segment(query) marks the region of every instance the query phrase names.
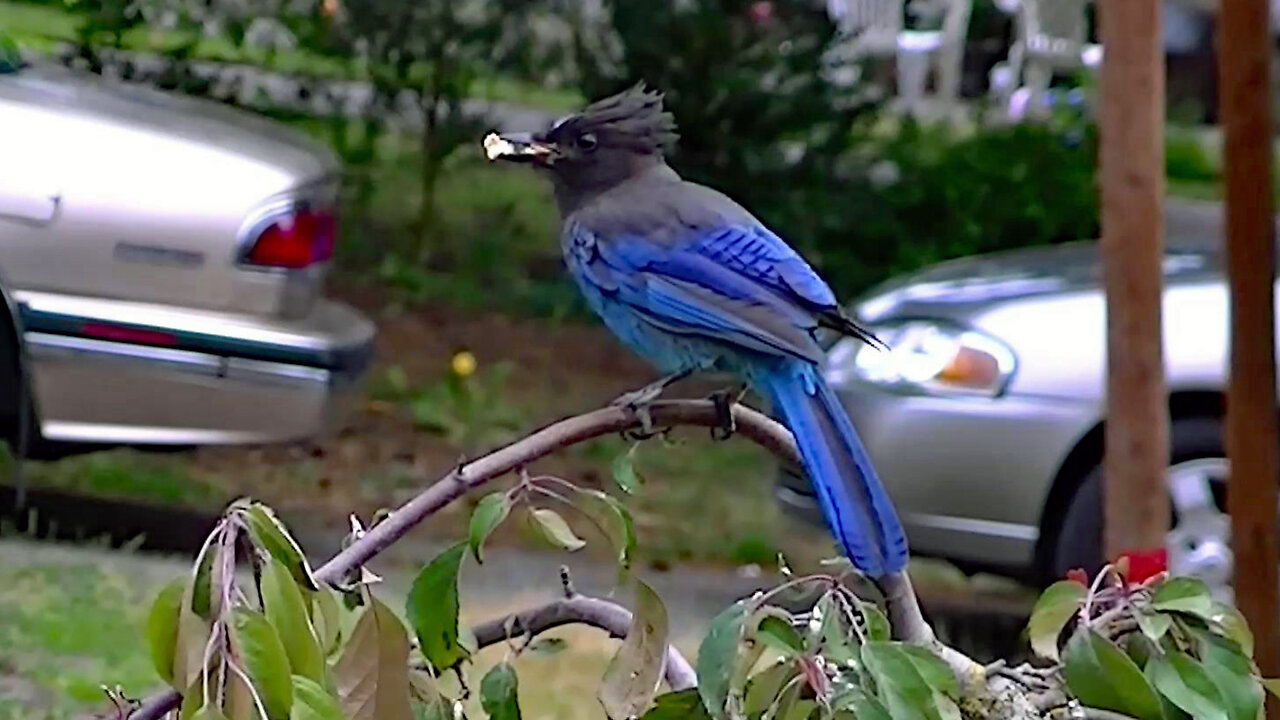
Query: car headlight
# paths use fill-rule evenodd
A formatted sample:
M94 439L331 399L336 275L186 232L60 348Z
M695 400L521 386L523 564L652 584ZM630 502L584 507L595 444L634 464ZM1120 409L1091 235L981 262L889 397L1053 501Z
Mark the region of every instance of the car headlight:
M888 350L869 345L852 338L842 338L829 351L825 372L828 382L837 386L856 380L906 392L997 396L1004 390L1015 369L1016 362L1012 351L1000 341L982 332L946 323L927 321L912 321L875 327L870 330L888 346Z

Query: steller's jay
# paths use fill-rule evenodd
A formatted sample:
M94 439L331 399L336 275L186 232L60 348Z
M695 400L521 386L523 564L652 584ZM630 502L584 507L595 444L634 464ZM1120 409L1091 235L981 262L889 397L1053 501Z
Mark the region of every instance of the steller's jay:
M662 96L639 86L592 104L538 135L486 136L485 149L489 158L529 163L550 174L563 223L562 246L565 262L590 306L622 341L669 376L627 398L635 408L654 400L667 384L694 371L730 372L741 376L765 396L794 435L826 521L846 555L860 571L874 578L902 570L907 560L906 540L893 506L847 415L818 370L824 354L815 335L823 327L868 341L875 340L842 312L831 289L792 248L737 203L715 190L683 180L664 160L663 148L675 140L675 123L662 104Z

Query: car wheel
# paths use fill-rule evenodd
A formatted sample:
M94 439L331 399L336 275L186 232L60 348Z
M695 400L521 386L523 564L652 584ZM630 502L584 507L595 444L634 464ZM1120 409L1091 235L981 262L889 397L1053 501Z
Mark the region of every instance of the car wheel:
M1220 593L1228 593L1232 567L1230 547L1230 523L1225 511L1225 493L1228 468L1223 444L1221 423L1218 419L1194 418L1175 421L1170 428L1171 464L1166 478L1172 509L1172 528L1166 539L1169 569L1174 573L1199 577ZM1065 509L1060 527L1052 543L1052 554L1046 569L1051 578L1062 578L1070 569L1081 568L1092 574L1104 564L1102 532L1103 506L1103 476L1100 464L1086 475Z

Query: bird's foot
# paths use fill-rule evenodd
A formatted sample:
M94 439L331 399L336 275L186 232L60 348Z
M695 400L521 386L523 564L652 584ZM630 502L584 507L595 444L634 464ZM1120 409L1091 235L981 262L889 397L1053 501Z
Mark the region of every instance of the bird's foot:
M741 402L748 389L747 385L740 384L711 393L709 397L713 404L716 412L717 424L710 429L710 433L713 440L718 441L728 440L736 431L736 422L733 417L732 406Z
M637 390L625 393L614 399L609 405L625 408L639 421L641 428L637 431L628 431L626 434L633 439L641 440L651 438L658 434L655 430L650 410L650 406L660 397L667 387L689 375L688 371L668 375Z

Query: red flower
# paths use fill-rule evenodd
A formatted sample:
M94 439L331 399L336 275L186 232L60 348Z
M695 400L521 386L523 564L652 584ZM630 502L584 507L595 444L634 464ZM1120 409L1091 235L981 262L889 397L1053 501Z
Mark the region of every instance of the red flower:
M1140 551L1130 551L1121 554L1117 562L1117 570L1128 582L1140 584L1167 571L1167 551L1163 548Z
M1076 568L1068 571L1065 579L1069 581L1074 582L1087 587L1089 583L1088 574L1082 569Z

